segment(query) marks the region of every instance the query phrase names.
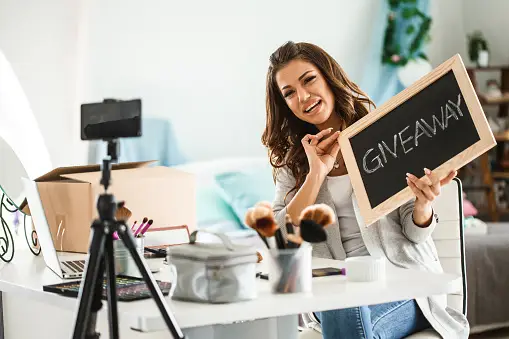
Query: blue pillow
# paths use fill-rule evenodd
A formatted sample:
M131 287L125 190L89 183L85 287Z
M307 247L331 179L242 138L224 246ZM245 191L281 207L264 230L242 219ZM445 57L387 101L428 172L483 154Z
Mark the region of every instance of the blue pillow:
M212 183L213 184L199 185L197 188L196 200L197 224L199 228L204 229L205 228L220 232L227 232L242 229L237 217L230 205L224 200L218 187Z
M221 190L224 199L229 205L242 225L247 228L247 225L244 224L244 219L248 208L252 207L258 202L262 200L272 202L275 194L275 187L272 176L272 171L270 165L262 168L257 168L257 170L236 172L229 172L218 174L215 178L217 183Z

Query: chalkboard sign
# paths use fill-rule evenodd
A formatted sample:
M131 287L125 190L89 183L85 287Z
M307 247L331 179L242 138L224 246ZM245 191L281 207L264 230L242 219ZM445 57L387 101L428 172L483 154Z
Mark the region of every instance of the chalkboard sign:
M496 144L494 138L459 55L456 55L365 117L342 132L340 142L342 152L365 224L369 225L412 198L413 194L406 184L406 173L411 173L419 177L424 176L424 167L431 169L443 178L450 170L459 168L485 152Z
M480 140L479 136L455 78L453 71L449 71L430 86L426 88L372 124L350 139L351 145L368 197L371 206L376 207L406 187L406 173L411 173L417 176L424 175L424 167L435 168L474 144Z

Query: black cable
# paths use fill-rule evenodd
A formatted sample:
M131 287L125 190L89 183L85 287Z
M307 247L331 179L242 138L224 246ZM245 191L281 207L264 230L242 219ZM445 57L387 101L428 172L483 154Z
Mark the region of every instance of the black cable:
M32 245L31 245L27 235L26 228L26 214L24 214L24 232L26 241L29 248L33 255L37 256L41 253L41 249L40 245L38 248L39 243L38 242L38 238L37 234L35 230L32 230L31 235ZM35 251L34 252L34 248L36 248L39 250Z
M0 218L5 236L0 237L0 247L2 251L0 254L0 259L7 263L11 262L14 256L14 240L11 231L3 217L3 210L4 206L9 212L9 209L5 206L4 199L7 194L3 193L0 203ZM12 253L10 257L6 255L11 247L12 243ZM5 245L5 250L4 248Z

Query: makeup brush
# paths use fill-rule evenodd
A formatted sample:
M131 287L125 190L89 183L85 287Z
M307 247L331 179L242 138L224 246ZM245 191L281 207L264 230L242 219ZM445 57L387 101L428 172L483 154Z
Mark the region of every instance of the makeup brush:
M267 248L271 248L268 243L266 236L267 234L271 234L270 230L274 222L272 222L270 216L269 211L272 211L265 208L258 208L252 207L247 210L245 217L245 222L250 228L254 229L265 244ZM256 217L254 216L256 211Z
M146 231L147 233L147 231L151 226L153 224L153 220L151 218L140 232L139 234L140 236L145 234Z
M322 242L327 240L327 234L322 226L312 220L305 219L301 220L300 229L300 234L303 240L310 243L317 243Z
M139 233L145 226L146 222L147 224L148 218L146 217L144 217L142 222L138 227L134 233L135 238Z
M303 240L312 243L322 242L327 240L327 235L324 228L332 224L334 221L335 216L332 208L324 204L316 204L307 207L301 212L300 219L300 234Z
M254 220L254 224L257 230L259 230L262 235L266 237L270 237L274 236L274 234L277 228L277 224L275 221L272 209L265 206L257 206L253 208L252 215L252 219Z
M295 236L294 227L291 218L289 214L286 214L285 219L285 223L287 234L288 243L287 246L289 248L297 248L299 247L297 243L290 240L290 236L292 235Z
M334 223L335 215L333 209L329 206L325 204L315 204L307 207L302 211L300 216L300 220L306 219L308 220L312 220L316 223L321 225L322 227L326 227Z
M127 222L127 220L131 217L132 213L126 206L125 208L125 202L122 201L117 204L117 209L115 215L116 220L121 221ZM114 232L113 237L114 241L119 239L118 234L117 232Z
M288 248L297 248L302 244L303 240L299 235L293 234L288 234L287 238L288 240L288 244L289 244ZM290 244L294 244L291 246L296 246L294 247L290 247Z
M121 221L127 222L130 217L132 216L132 212L126 207L123 205L119 208L117 208L116 213L116 220Z
M275 287L275 291L279 293L286 293L295 290L300 271L298 268L298 262L302 255L300 246L305 241L298 235L293 233L287 235L288 243L288 248L292 248L293 251L278 258L279 266L281 270L281 274L278 282Z
M267 202L262 201L256 204L253 208L249 209L246 218L246 224L252 228L258 231L261 236L267 239L267 241L271 241L274 236L276 241L276 246L267 246L270 247L276 247L280 249L284 249L285 247L284 239L275 220L271 205Z
M283 249L287 248L286 243L283 236L280 228L278 227L275 232L275 237L278 250L279 249Z
M282 249L286 248L286 244L283 236L279 227L276 230L274 235L276 239L277 248ZM274 218L272 210L272 205L270 202L266 201L261 201L255 204L255 208L264 207L270 209L272 217L273 218Z

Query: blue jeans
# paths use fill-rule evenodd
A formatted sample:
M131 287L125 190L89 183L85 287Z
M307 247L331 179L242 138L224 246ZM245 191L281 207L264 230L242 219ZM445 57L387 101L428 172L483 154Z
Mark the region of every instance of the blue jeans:
M316 316L321 321L322 333L324 339L354 338L369 339L400 339L430 327L429 323L422 313L415 300L408 300L375 305L358 307L320 312L316 312Z

